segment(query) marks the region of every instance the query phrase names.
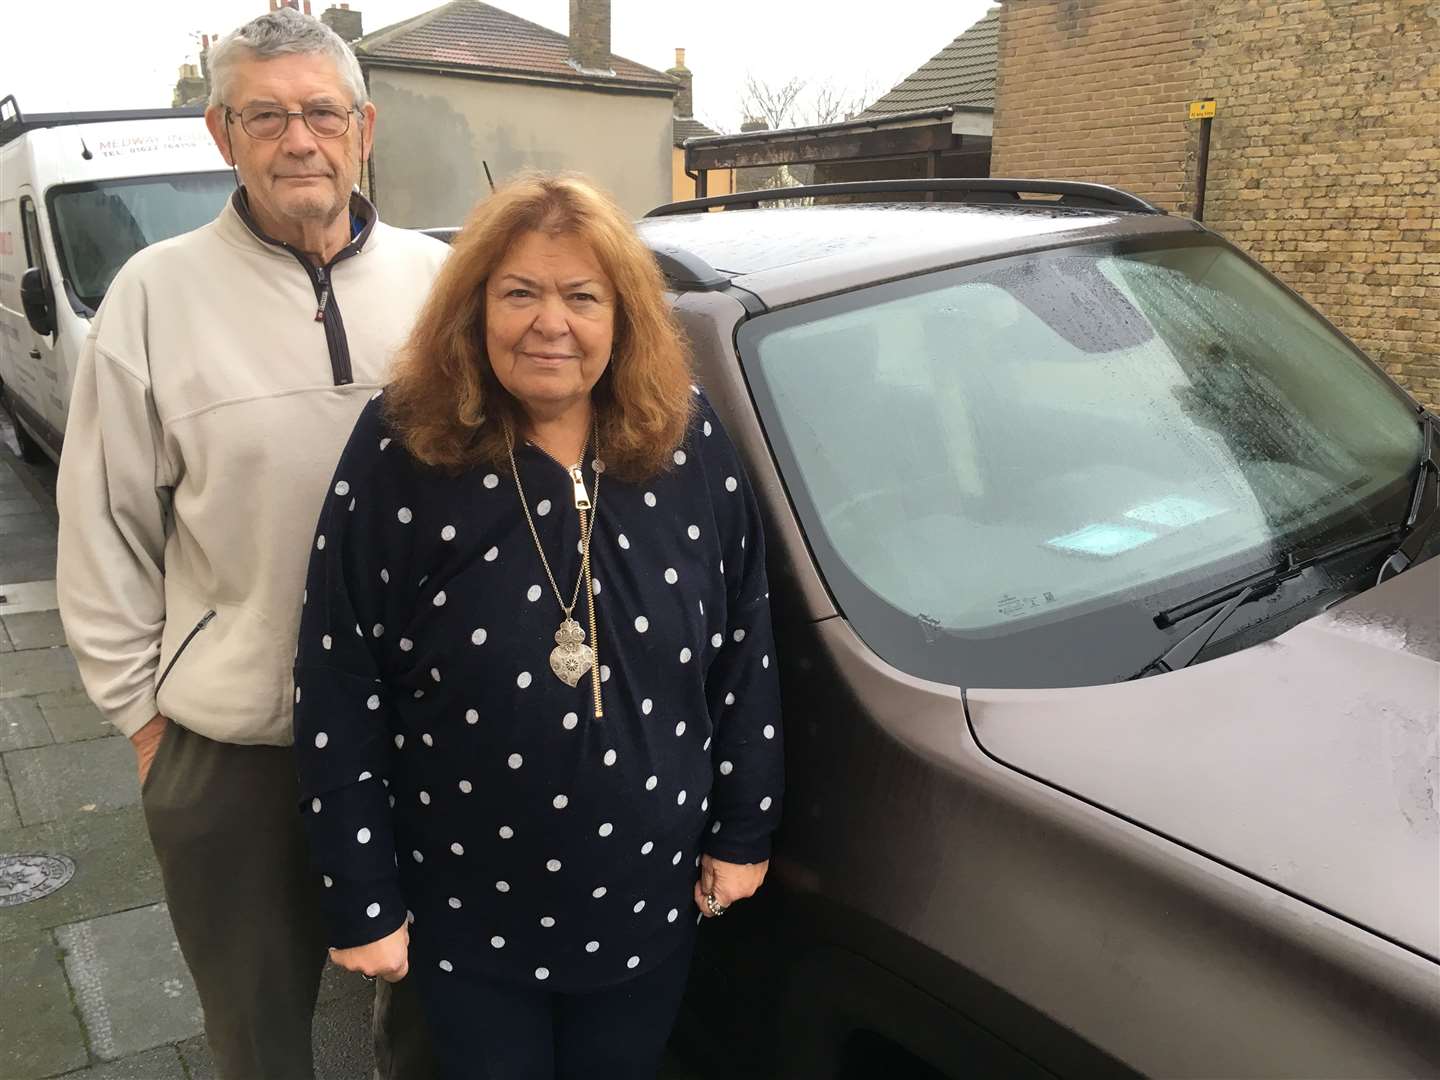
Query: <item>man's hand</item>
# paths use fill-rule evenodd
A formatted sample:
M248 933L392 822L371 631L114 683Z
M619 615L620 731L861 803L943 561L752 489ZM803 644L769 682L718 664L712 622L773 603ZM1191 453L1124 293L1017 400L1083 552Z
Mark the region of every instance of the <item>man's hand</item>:
M161 714L157 714L140 729L129 737L136 752L140 783L144 785L164 733L170 721Z
M365 945L342 949L330 949L329 953L333 962L346 970L355 971L372 978L379 977L390 983L398 982L408 974L408 925L402 924L399 928L386 937Z
M720 907L727 907L737 901L751 896L758 890L766 875L768 868L768 861L755 864L734 864L715 859L708 855L702 855L699 879L694 889L694 899L699 912L706 917L713 917L706 901L706 894L713 894Z

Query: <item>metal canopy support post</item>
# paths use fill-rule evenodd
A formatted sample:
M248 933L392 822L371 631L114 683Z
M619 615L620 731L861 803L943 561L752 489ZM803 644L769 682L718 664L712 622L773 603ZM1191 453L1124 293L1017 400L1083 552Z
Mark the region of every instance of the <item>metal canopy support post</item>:
M926 156L926 178L931 179L939 178L941 171L941 150L930 150ZM936 192L932 189L925 192L925 202L936 202Z

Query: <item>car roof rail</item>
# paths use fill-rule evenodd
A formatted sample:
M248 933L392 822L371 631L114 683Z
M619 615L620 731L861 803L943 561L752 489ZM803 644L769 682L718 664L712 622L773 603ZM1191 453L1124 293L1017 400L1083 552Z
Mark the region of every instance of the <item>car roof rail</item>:
M0 98L0 147L31 130L80 124L138 120L201 117L205 111L204 106L119 110L40 113L23 113L15 96L11 94Z
M650 210L646 217L662 217L706 211L715 208L758 208L760 203L781 200L846 195L885 195L897 193L942 193L974 196L962 201L1038 207L1058 205L1077 208L1114 210L1151 214L1166 214L1164 210L1133 194L1112 186L1078 181L989 178L915 178L911 179L842 182L740 192L668 203ZM1026 199L1025 194L1043 198Z
M690 251L673 245L650 243L649 247L662 272L671 286L680 291L708 291L724 288L730 284L730 276L714 268L701 257Z

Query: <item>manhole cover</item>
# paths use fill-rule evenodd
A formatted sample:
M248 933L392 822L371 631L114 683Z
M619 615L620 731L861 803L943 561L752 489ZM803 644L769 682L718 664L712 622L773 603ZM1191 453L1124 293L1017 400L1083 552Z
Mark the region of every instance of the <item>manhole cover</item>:
M75 872L75 862L63 855L41 854L0 855L0 907L14 906L42 898L57 891L69 881Z

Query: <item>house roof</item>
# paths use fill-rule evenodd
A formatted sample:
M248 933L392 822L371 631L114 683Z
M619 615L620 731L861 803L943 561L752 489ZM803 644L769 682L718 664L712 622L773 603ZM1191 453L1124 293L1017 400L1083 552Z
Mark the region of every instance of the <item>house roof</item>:
M673 145L682 146L686 139L696 137L712 137L720 134L699 121L689 117L674 117L672 123Z
M994 108L998 50L1000 7L992 8L978 21L928 61L867 108L862 115L866 117L934 108L961 106Z
M419 16L368 34L354 43L354 50L362 64L378 66L423 67L459 73L527 77L589 85L619 86L675 93L679 85L666 74L612 54L608 73L580 69L571 61L569 37L478 0L454 0Z

